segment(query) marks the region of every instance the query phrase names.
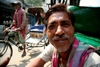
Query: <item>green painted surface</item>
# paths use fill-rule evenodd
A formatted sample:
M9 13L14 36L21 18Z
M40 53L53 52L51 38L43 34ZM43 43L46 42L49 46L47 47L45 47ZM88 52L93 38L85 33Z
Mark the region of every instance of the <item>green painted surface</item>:
M95 7L97 8L95 8L91 7L93 8L87 7L82 7L72 6L67 8L72 11L76 18L75 27L76 32L77 32L79 33L75 33L74 36L76 36L76 38L80 41L82 41L89 45L91 45L97 48L98 45L100 47L100 8ZM100 54L100 48L99 49L98 53Z
M95 36L98 38L100 38L100 8L95 7L97 8L83 7L72 6L69 8L67 8L73 12L76 18L75 26L75 30L86 34L88 35Z
M91 45L95 47L96 49L99 45L99 47L98 53L100 53L100 39L93 37L85 35L81 33L75 33L74 35L78 40L83 42L87 44L87 45Z

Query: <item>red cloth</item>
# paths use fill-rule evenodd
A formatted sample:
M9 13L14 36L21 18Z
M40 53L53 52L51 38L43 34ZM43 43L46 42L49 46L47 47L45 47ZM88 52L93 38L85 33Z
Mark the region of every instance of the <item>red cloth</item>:
M97 49L89 45L83 44L85 43L80 43L80 44L79 46L79 42L76 38L75 36L75 40L72 47L72 50L76 52L75 53L73 57L74 58L69 58L71 57L67 58L70 59L68 63L69 66L66 67L83 67L83 66L85 62L88 58L91 52L95 51L96 53L97 51ZM58 61L59 57L57 56L59 56L59 52L57 52L57 48L55 52L54 50L52 61L52 67L58 67L58 63L59 65ZM80 49L81 49L81 50L80 51ZM72 55L73 55L73 54L72 53ZM77 60L77 61L76 62L76 60ZM67 63L66 64L67 66Z
M19 11L18 20L18 24L19 24L17 28L17 24L16 20L17 10L15 11L14 15L15 25L10 29L15 29L20 27L22 22L21 15L22 8L20 8ZM25 39L24 31L22 29L20 32L24 39Z

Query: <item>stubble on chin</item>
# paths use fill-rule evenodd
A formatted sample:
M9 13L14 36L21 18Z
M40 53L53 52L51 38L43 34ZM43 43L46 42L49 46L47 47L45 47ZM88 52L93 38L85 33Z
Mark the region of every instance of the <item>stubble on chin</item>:
M65 47L58 47L60 48L54 47L60 52L65 52L69 49L71 45L70 44L67 48Z

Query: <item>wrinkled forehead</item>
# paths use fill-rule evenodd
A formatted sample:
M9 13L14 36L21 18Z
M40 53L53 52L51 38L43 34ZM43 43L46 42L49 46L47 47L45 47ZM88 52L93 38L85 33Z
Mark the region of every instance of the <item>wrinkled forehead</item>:
M48 19L48 22L58 20L58 21L61 20L69 20L70 21L68 14L65 12L55 12L51 14Z

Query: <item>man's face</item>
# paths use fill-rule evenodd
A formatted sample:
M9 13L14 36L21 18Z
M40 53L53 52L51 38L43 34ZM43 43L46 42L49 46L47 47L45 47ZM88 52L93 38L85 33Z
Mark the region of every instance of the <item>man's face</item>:
M74 35L73 37L74 31L74 27L73 27L70 19L69 18L68 14L64 12L55 12L49 16L48 21L47 29L45 30L46 34L50 41L53 46L60 52L64 52L68 50L68 49L71 45L74 39Z
M45 16L45 14L44 13L40 13L41 17L44 18Z
M20 7L20 5L16 4L15 3L14 8L18 10Z

